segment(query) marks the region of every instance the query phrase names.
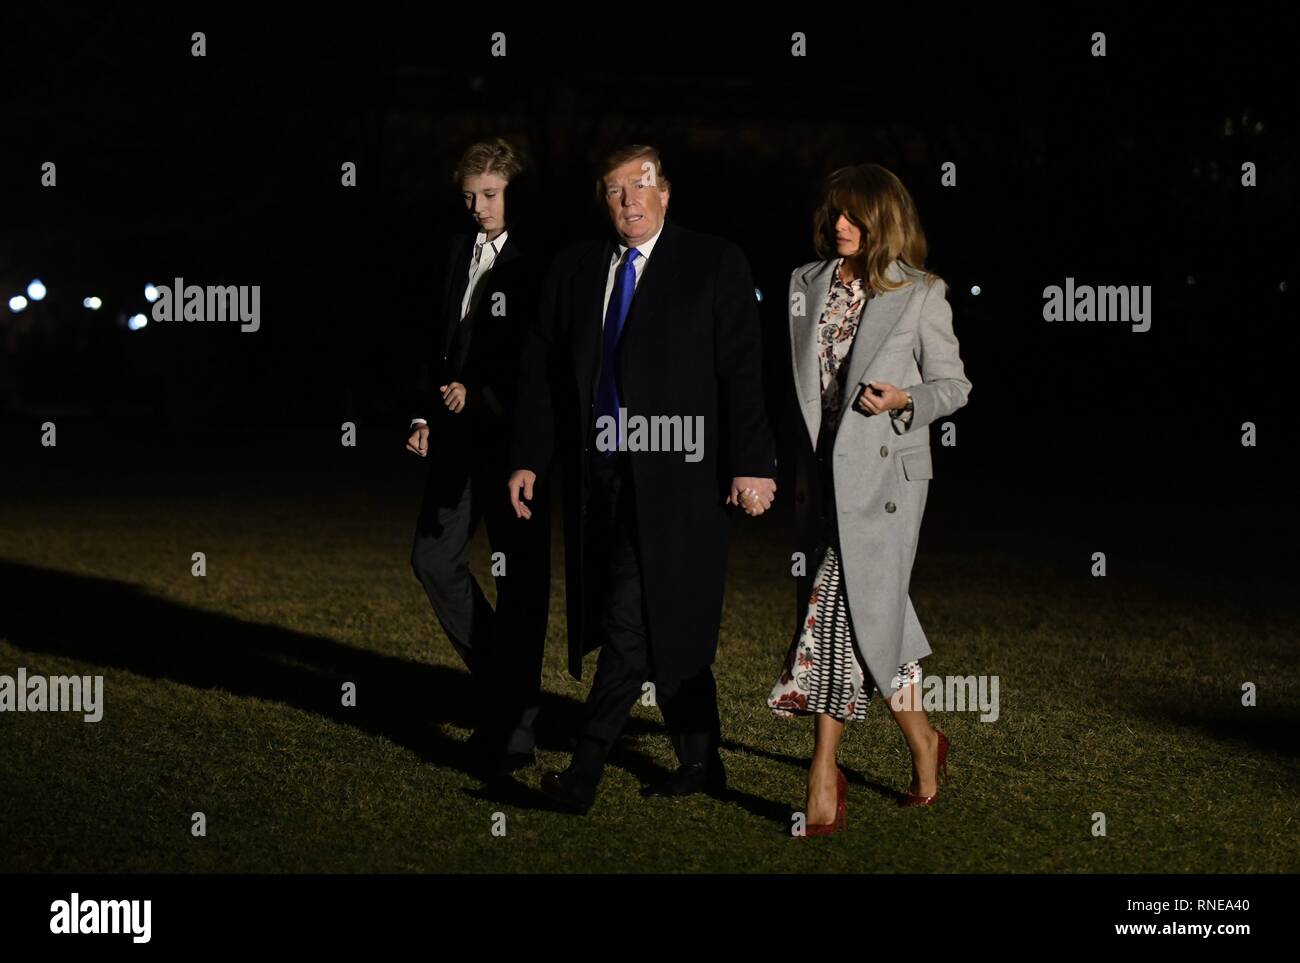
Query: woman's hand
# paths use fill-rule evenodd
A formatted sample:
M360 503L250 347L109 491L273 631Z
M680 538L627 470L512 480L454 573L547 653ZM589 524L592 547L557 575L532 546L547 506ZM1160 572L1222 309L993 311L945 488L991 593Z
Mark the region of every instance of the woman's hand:
M883 381L871 381L865 386L854 404L860 410L873 415L892 410L902 409L907 405L908 395L903 390Z

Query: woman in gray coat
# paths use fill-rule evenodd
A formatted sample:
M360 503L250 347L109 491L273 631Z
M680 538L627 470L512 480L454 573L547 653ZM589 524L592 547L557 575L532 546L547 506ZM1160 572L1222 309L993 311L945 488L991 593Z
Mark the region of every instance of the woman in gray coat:
M924 269L927 246L912 199L896 175L876 164L838 169L828 178L823 200L814 217L814 241L821 259L796 269L791 276L789 317L794 379L809 443L800 445L795 496L800 546L808 568L798 584L801 619L768 705L778 715L808 714L814 717L814 753L809 772L805 816L808 835L826 834L843 827L848 783L834 761L845 721L864 719L873 691L882 691L912 753L913 779L902 805L929 805L937 796L940 769L946 778L947 740L921 710L919 660L932 652L907 592L932 468L928 426L965 405L971 388L960 358L944 281Z

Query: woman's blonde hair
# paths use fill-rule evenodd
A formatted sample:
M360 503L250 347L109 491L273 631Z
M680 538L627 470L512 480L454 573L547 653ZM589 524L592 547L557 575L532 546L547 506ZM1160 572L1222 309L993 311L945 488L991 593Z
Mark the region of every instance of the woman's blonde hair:
M868 163L836 169L827 177L821 203L814 213L814 247L821 258L837 257L836 222L841 212L862 231L863 243L859 252L844 259L851 262L858 277L864 278L875 292L897 290L912 281L892 282L884 274L895 258L922 272L927 280L938 276L924 267L927 251L927 243L912 197L897 176L881 165Z

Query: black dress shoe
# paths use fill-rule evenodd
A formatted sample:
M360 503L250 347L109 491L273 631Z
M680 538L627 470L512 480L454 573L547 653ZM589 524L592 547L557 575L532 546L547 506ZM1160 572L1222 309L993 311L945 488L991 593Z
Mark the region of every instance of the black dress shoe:
M483 779L509 774L535 762L535 756L531 753L506 753L505 748L505 738L494 730L483 727L474 730L463 745L466 770Z
M572 775L569 770L560 773L552 772L545 773L541 780L540 787L543 794L567 811L582 815L586 815L593 804L595 796L595 787Z
M703 792L716 797L723 797L726 792L725 769L719 757L710 763L681 764L675 772L661 781L647 785L641 791L644 797L686 795Z
M493 746L498 741L495 734L483 727L474 729L463 745L466 754L472 758L484 758L490 755Z
M537 761L535 752L489 753L484 750L470 757L467 768L472 774L481 779L488 780L508 776L520 770L534 765Z
M534 751L524 752L509 752L498 757L490 768L497 775L507 775L535 764L537 760Z

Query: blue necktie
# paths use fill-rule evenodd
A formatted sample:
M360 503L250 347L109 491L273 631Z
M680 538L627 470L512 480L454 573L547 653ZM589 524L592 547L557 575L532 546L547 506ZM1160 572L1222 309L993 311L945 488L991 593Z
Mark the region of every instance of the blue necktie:
M636 286L635 261L641 254L636 248L629 248L616 277L614 286L606 312L602 338L602 362L597 394L597 417L611 416L617 426L620 400L615 367L615 353L622 329L629 312ZM623 448L624 440L621 436L617 439L619 448ZM609 459L615 452L607 450L604 454ZM599 436L599 422L597 422L597 433Z

